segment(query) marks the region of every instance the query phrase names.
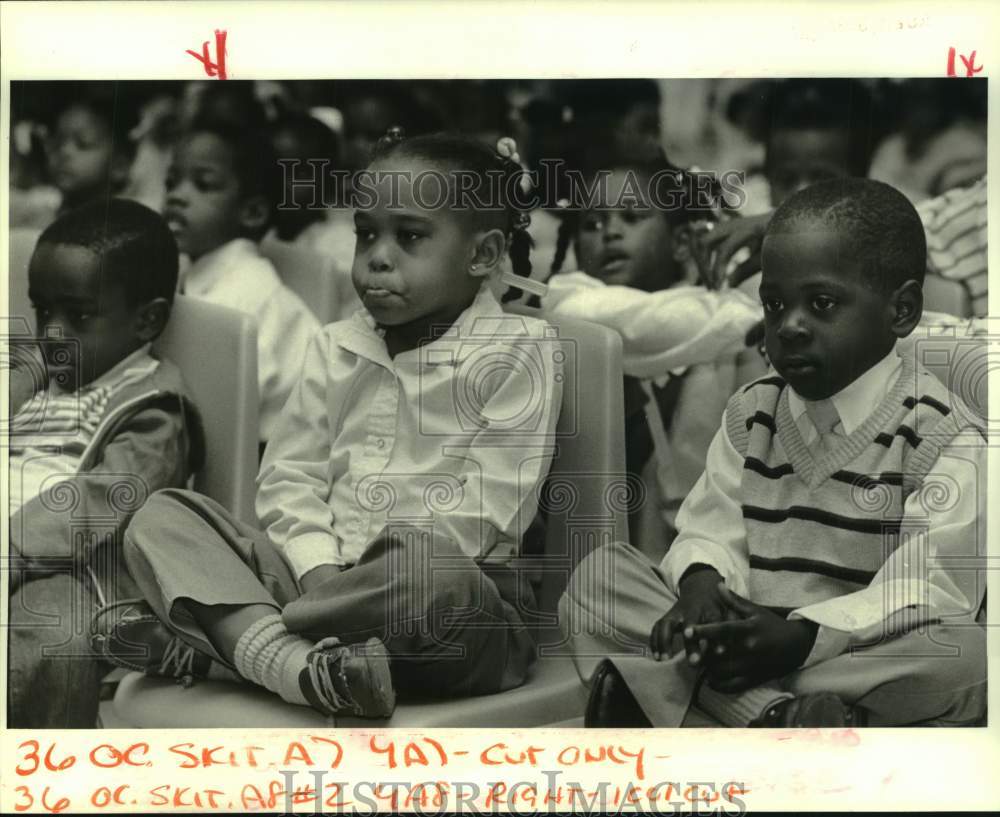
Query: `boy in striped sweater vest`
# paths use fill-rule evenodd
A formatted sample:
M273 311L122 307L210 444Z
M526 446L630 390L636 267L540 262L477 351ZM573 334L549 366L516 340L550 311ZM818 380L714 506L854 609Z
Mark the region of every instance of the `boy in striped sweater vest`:
M896 343L911 333L921 317L926 247L920 220L906 198L886 184L856 179L823 182L796 194L778 209L764 239L762 287L767 351L777 373L752 382L733 397L707 456L706 470L678 513L679 535L658 568L625 544L601 547L581 562L560 605L560 619L572 644L581 675L592 684L587 725L625 726L694 724L702 713L727 726L957 725L978 723L985 713L986 667L984 592L986 454L981 420Z

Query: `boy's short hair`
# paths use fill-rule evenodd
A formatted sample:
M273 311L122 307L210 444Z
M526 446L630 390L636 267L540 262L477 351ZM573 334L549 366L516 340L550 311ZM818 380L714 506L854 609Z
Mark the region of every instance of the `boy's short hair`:
M151 209L135 201L116 198L84 205L69 211L58 218L41 234L38 244L79 246L85 248L99 258L102 271L114 284L123 287L128 302L132 307L162 297L172 304L178 281L179 253L176 241L164 218Z
M867 176L879 135L874 127L873 95L861 81L853 79L829 78L790 79L777 82L772 89L766 111L764 141L766 147L774 131L807 129L830 130L843 130L847 136L849 169L852 175Z
M232 155L234 168L241 193L244 197L261 196L266 200L269 211L269 223L273 218L273 212L282 198L282 176L267 128L245 127L225 118L204 113L195 119L187 131L187 135L206 133L214 136L227 145ZM266 232L266 225L261 233Z
M926 239L922 223L914 205L901 193L886 183L860 178L843 178L820 182L795 193L778 207L767 229L765 236L794 233L819 223L834 227L851 245L853 259L861 264L863 283L883 293L891 292L908 280L915 280L922 285L926 268Z

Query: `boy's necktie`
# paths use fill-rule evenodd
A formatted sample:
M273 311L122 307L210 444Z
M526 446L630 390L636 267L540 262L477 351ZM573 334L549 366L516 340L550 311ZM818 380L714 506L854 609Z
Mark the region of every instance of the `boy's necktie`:
M831 399L825 399L817 401L804 401L806 412L815 427L818 434L817 446L822 453L828 453L836 448L836 439L839 435L833 430L840 422L840 417Z

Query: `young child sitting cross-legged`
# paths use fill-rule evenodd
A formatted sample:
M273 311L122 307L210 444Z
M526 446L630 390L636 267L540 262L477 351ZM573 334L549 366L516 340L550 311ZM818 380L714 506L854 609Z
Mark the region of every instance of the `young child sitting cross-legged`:
M587 722L593 725L682 725L691 705L727 726L974 725L985 712L986 676L985 629L977 623L984 596L986 453L980 419L897 345L920 321L926 249L920 218L904 196L886 184L865 180L831 180L792 195L777 211L765 236L760 296L764 308L767 351L776 373L757 379L735 394L708 453L705 471L680 508L677 539L657 568L626 544L600 548L580 564L560 605L560 619L572 642L581 674L592 683Z
M152 355L149 345L162 333L171 312L178 275L177 245L162 216L135 201L108 199L65 212L42 233L29 264L29 293L37 318L37 343L25 339L18 351L34 348L34 354L18 355L10 377L9 514L11 551L8 725L17 728L92 728L96 722L101 679L110 669L90 649L85 625L97 608L137 594L122 557L122 536L132 513L154 490L184 486L199 462L203 447L200 426L176 365Z
M257 514L264 531L238 522L219 505L192 492L170 491L154 495L126 532L126 559L156 616L198 654L191 656L190 675L204 674L213 658L292 703L312 706L322 713L383 717L392 713L396 695L459 696L497 692L523 683L535 649L521 616L531 597L508 564L537 509L537 489L548 471L561 392L560 356L545 321L505 315L488 284L509 252L517 276L529 274L527 215L494 193L512 190L523 172L512 160L465 138L436 135L405 139L395 130L379 144L356 215L358 239L353 267L354 284L367 310L321 329L308 348L299 380L275 427L258 476ZM110 623L111 641L125 642L141 610ZM155 672L164 650L176 648L163 638L151 645L148 667ZM440 196L473 181L457 208Z

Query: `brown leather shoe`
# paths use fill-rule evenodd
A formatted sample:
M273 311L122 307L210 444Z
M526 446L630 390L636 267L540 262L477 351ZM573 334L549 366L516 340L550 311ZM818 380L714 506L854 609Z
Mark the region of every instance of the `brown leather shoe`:
M588 728L652 728L652 724L648 719L614 664L606 658L596 669L591 682L591 689L584 717L584 726Z
M751 728L809 728L860 727L867 726L867 713L863 708L847 705L834 693L816 693L797 697L783 699L772 705L759 716L747 725Z

